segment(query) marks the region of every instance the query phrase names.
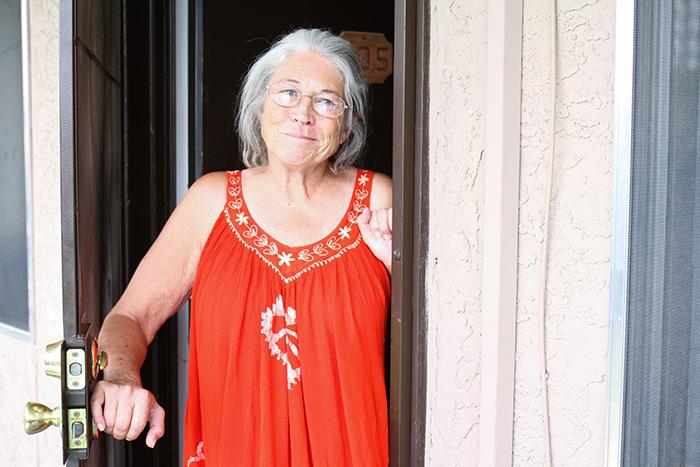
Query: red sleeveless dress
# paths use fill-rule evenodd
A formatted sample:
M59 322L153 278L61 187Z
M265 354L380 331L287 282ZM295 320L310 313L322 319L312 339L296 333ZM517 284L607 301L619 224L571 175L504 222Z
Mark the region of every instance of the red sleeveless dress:
M240 171L229 172L227 202L203 249L192 293L191 310L189 379L185 429L184 465L197 467L256 466L272 467L343 466L371 467L388 465L388 420L384 370L385 331L390 298L390 282L387 270L363 242L356 219L370 200L373 172L358 169L351 201L342 220L332 232L316 243L298 247L285 246L265 232L252 217L245 203Z

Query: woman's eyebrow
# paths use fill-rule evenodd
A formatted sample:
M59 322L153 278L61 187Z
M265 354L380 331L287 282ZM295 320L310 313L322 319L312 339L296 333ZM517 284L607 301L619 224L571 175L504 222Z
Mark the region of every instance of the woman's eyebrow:
M292 78L286 78L279 81L282 82L286 82L298 85L302 84L297 80ZM341 95L338 91L330 89L323 89L318 93L331 93L339 96Z

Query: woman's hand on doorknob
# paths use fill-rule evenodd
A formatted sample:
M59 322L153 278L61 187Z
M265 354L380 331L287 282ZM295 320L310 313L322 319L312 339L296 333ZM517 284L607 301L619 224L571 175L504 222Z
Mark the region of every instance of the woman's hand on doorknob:
M123 378L119 379L104 380L97 382L91 398L91 406L92 416L100 431L110 434L116 439L124 439L131 441L137 438L149 423L149 428L146 438L146 443L149 447L153 448L158 440L164 435L164 427L165 411L158 403L152 393L142 387L138 381L133 381Z

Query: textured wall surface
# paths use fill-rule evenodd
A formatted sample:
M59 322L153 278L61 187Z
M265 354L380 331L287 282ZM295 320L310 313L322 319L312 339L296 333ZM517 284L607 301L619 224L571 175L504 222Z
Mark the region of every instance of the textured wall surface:
M603 465L606 404L607 336L611 239L614 36L615 3L611 0L560 0L558 44L559 58L555 173L550 230L549 279L547 290L547 355L553 459L555 465L582 466ZM433 466L472 465L478 464L481 304L481 214L483 207L483 168L487 18L487 1L431 2L430 102L430 242L427 280L428 302L428 362L426 463ZM542 391L539 375L539 281L543 259L542 248L550 134L550 2L524 2L523 23L522 112L516 372L513 466L542 465L545 459L542 414Z
M61 298L62 294L61 283L59 137L58 50L58 5L54 0L32 0L29 11L30 94L31 146L28 153L31 158L31 185L33 230L31 240L34 261L32 266L34 313L33 318L34 334L29 341L0 334L0 409L7 423L0 424L0 438L4 447L4 464L10 466L61 466L61 437L57 429L51 428L43 433L29 437L22 429L23 407L28 400L38 401L53 407L60 405L59 383L57 379L46 376L43 369L44 345L62 338Z
M558 91L553 195L550 230L549 278L547 288L547 356L553 460L555 465L570 466L603 465L606 405L607 337L611 241L612 173L612 147L615 4L613 0L560 0L558 12ZM550 28L551 18L549 2L524 2L522 95L521 174L519 244L516 380L513 466L540 465L544 456L544 440L542 426L542 391L539 374L539 291L548 165L547 155L551 145L550 116Z
M483 204L483 170L487 15L486 0L471 1L456 0L451 2L431 2L430 99L429 143L430 159L430 212L429 265L427 273L428 341L428 362L426 440L426 465L443 467L474 465L478 454L478 430L480 379L480 329L481 245L480 220Z

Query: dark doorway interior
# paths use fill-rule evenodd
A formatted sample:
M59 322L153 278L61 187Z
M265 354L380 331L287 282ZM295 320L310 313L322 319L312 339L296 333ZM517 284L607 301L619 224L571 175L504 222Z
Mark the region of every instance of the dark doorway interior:
M199 143L199 148L195 148L194 178L209 172L244 168L239 156L235 124L235 106L242 79L255 58L267 49L277 37L298 28L326 28L339 35L343 31L382 32L389 42L394 42L394 3L358 0L350 7L328 8L328 4L319 0L305 0L295 4L277 0L265 4L264 9L255 3L209 2L198 2L194 12L195 26L201 28L195 35L201 60L195 58L201 78L193 80L195 86L199 86L194 95L201 96L200 112L195 115L195 131L199 133L192 140ZM370 103L367 148L356 165L392 176L393 74L381 84L370 84ZM389 382L389 367L390 335L387 327L386 352L387 357L386 370L387 391Z
M242 168L234 126L234 108L242 77L252 62L279 36L300 27L309 27L329 29L337 34L345 30L383 33L391 43L394 38L394 2L380 2L369 0L357 0L351 4L331 8L328 3L317 0L303 0L298 2L273 1L262 4L254 2L199 2L194 16L198 17L201 30L199 49L201 54L201 78L200 83L202 100L200 128L201 132L201 147L196 151L195 177L207 172ZM384 83L370 85L371 108L368 125L370 132L364 158L359 162L359 166L392 175L392 128L393 76L389 76Z
M239 155L235 124L235 108L242 78L257 56L266 50L279 36L298 28L323 28L338 34L344 31L356 31L382 33L390 43L394 44L395 2L378 2L370 0L357 0L350 5L331 6L320 0L304 0L292 3L275 0L264 4L252 2L191 2L190 16L193 20L191 34L193 47L190 60L194 65L190 75L192 116L190 140L192 159L190 166L192 181L205 173L244 168ZM367 148L356 165L392 176L393 156L394 76L390 75L382 84L371 84ZM390 352L389 328L387 329L386 350L386 370L387 392L390 378L389 358Z
M114 256L118 263L112 284L116 298L130 278L136 266L162 227L174 205L174 0L159 2L152 0L141 2L126 0L121 3L122 89L122 133L123 147L118 186L123 209L122 237ZM192 58L198 62L193 73L192 114L194 134L190 139L193 149L193 179L212 171L241 168L234 128L234 108L241 78L256 56L281 34L299 27L327 28L338 34L344 30L382 33L394 44L394 2L375 2L358 0L351 5L332 8L318 0L303 0L295 4L275 1L264 4L204 1L191 0L190 19L192 26L191 37L196 45ZM175 359L177 336L175 323L173 319L165 325L152 345L142 371L143 385L152 390L169 415L166 419L166 436L153 451L145 447L143 437L132 443L116 442L108 438L106 465L177 465L177 372ZM393 75L383 83L371 85L368 147L359 166L392 175Z

